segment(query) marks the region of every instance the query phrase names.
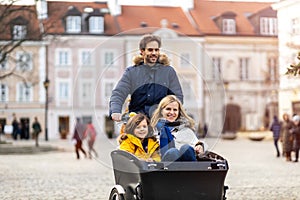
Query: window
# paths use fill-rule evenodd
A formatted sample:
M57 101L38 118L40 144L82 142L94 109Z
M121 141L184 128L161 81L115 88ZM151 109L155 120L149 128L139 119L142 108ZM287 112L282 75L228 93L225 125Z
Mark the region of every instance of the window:
M66 19L66 32L71 33L80 33L81 31L81 17L79 16L68 16Z
M192 100L192 85L190 81L186 80L183 80L185 81L181 81L183 82L181 83L184 95L184 101L187 102L191 100Z
M59 85L59 99L62 100L67 100L69 96L69 84L66 82L60 82Z
M82 94L81 94L83 102L91 102L92 98L93 98L92 93L92 83L88 82L83 82L82 85Z
M17 52L16 56L17 60L17 69L24 71L26 70L29 71L27 70L32 70L32 59L30 54L25 52Z
M3 102L8 101L8 89L7 85L3 84L0 84L0 101Z
M275 57L271 57L269 58L268 59L268 69L269 79L270 81L274 81L278 80L278 73L277 62L277 58Z
M104 89L105 92L104 97L105 95L105 99L109 99L111 95L113 88L114 90L114 84L116 83L112 82L108 81L110 82L106 82L105 85L105 91Z
M81 51L80 52L80 64L83 65L92 65L92 52L88 50L83 50Z
M190 54L188 53L182 53L180 57L180 61L181 65L186 66L186 65L190 65Z
M14 25L13 28L13 39L18 40L24 39L25 38L27 33L27 29L25 25Z
M104 64L107 65L113 65L114 63L114 52L110 51L106 51L108 52L105 52Z
M260 33L263 35L277 35L277 19L275 18L263 17L261 18L260 19Z
M17 94L17 101L22 102L28 102L32 101L32 86L29 84L20 83L16 86L18 87L17 90L18 91Z
M235 34L236 32L236 24L234 19L223 19L222 22L222 33L227 34Z
M71 65L71 54L70 50L66 49L58 49L56 55L56 64L62 66L67 66Z
M298 16L297 18L293 18L291 22L291 24L292 28L291 26L292 31L291 31L293 35L297 35L300 34L300 19Z
M240 80L246 80L250 77L247 76L249 76L248 72L249 68L249 58L240 58L239 60L240 76Z
M218 80L220 79L221 69L221 58L219 57L213 57L212 59L213 63L212 70L212 79L214 80Z
M104 31L104 17L97 16L93 16L89 18L89 32L92 33L103 33Z

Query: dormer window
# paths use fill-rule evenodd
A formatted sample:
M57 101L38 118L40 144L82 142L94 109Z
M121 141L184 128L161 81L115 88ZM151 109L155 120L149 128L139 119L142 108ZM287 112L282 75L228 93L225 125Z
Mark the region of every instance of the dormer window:
M225 34L235 34L236 32L236 24L234 19L223 19L222 22L222 33Z
M18 40L25 39L27 33L27 29L26 25L14 25L13 28L13 38L14 40Z
M235 17L236 19L236 14L234 12L228 11L229 12L224 12L222 15L218 16L213 19L216 24L220 30L222 34L236 34L236 22Z
M66 32L71 33L80 33L81 31L81 17L79 16L67 16L66 19Z
M277 20L276 18L268 17L261 17L260 20L260 34L263 35L277 35Z
M92 33L97 33L95 34L103 33L104 31L104 17L102 16L91 16L89 19L89 32Z

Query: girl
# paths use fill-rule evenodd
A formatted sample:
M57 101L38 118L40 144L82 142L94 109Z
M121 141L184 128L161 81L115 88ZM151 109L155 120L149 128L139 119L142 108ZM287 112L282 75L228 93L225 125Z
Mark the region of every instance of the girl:
M204 143L200 142L197 138L194 132L194 120L190 117L187 114L183 108L182 104L178 98L174 95L169 95L162 99L157 108L154 112L152 117L151 124L154 127L156 127L160 137L160 150L162 158L162 161L196 161L196 154L204 153Z
M126 125L125 129L125 133L121 137L121 143L119 149L124 150L133 154L139 158L149 162L157 161L158 163L161 159L160 160L159 149L159 145L156 139L153 135L153 132L151 127L149 126L150 122L146 115L142 114L137 114L129 119Z

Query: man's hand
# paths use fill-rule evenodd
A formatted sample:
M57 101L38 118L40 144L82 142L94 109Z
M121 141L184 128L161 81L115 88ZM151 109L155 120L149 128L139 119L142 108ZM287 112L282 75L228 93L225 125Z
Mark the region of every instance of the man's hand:
M118 122L121 121L122 117L122 114L120 113L112 113L111 117L113 118L111 119Z

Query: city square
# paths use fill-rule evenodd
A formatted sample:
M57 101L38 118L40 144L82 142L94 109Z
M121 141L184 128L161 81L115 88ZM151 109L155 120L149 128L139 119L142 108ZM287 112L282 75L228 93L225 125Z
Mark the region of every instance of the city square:
M115 139L108 139L104 136L98 138L96 145L96 149L99 154L99 158L88 159L83 157L79 160L76 159L73 147L69 140L62 140L46 142L41 142L41 146L48 145L59 147L60 151L35 154L3 155L0 156L0 178L1 186L0 193L1 199L18 199L22 200L31 199L66 199L107 200L111 189L114 184L114 179L113 170L111 166L110 152L117 147ZM252 141L245 137L239 137L234 140L229 140L210 138L205 139L208 143L213 144L211 151L215 152L226 158L229 164L229 169L224 183L229 187L226 196L229 200L245 199L254 200L261 199L276 200L280 199L289 200L295 200L300 198L299 190L300 184L299 180L300 176L299 163L287 162L283 157L277 158L275 155L275 150L273 146L272 140L268 139L261 141ZM34 145L34 142L22 141L17 141L13 145Z

